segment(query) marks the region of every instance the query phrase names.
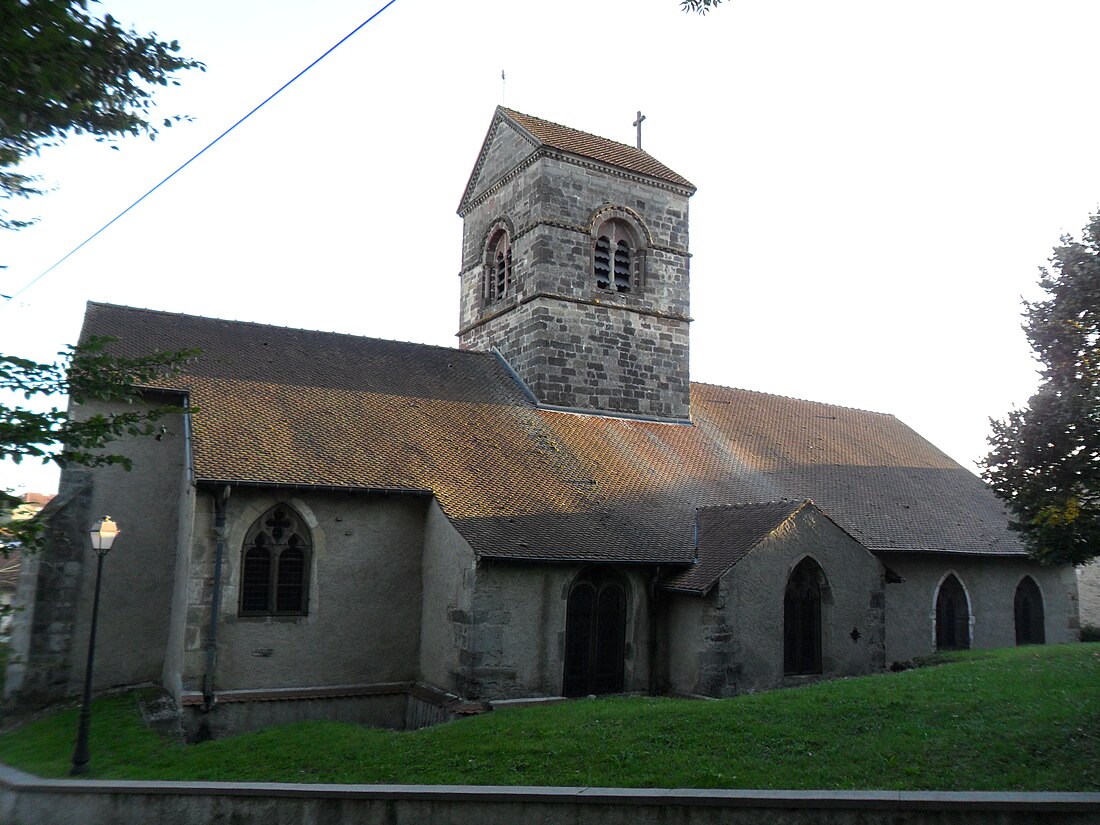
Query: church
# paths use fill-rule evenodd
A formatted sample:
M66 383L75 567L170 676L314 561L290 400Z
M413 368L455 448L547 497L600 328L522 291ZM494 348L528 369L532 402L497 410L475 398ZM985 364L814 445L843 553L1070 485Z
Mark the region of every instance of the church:
M1079 636L1074 568L1033 563L985 484L893 416L690 381L689 181L640 149L498 107L460 202L464 232L457 349L89 303L81 336L110 336L120 355L199 348L201 355L143 391L143 403L195 409L172 419L162 437L129 439L111 447L132 457L134 468L68 468L49 512L49 545L24 566L5 693L9 705L39 704L79 694L87 648L96 565L86 531L108 512L123 530L105 565L94 687L156 683L171 696L192 739L305 718L339 719L410 728L503 703L618 693L718 697L896 668L937 650L1073 641ZM112 410L99 402L73 409L78 417Z

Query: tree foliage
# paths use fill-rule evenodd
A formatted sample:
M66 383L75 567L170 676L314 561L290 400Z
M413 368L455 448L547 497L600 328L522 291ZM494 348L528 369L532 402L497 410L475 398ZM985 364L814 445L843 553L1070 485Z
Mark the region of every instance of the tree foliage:
M89 3L97 0L0 0L0 200L41 194L36 178L14 171L19 164L46 146L54 145L72 134L90 134L101 140L144 134L154 139L158 128L151 122L154 90L157 86L179 85L172 77L178 70L204 67L201 63L179 55L179 43L160 41L155 34L142 35L122 27L109 13L98 19L88 14ZM6 211L0 210L0 229L20 229L32 222L9 217ZM171 117L160 120L166 128L180 117Z
M124 436L156 436L163 432L162 418L183 411L177 406L144 404L141 386L155 383L167 373L174 372L197 351L157 352L137 358L112 355L107 350L110 339L92 338L79 345L68 347L54 363L44 364L17 357L0 355L0 458L19 463L29 458L57 464L61 467L119 465L129 470L131 463L129 457L105 450L109 443ZM117 411L76 417L58 406L39 407L36 398L66 396L74 406L96 401L112 401ZM40 530L36 519L7 525L8 538L31 544ZM11 508L19 499L0 491L0 507Z
M1049 268L1041 268L1040 285L1048 297L1035 302L1025 302L1025 332L1042 365L1040 386L1025 408L1011 411L1003 420L992 420L991 451L984 461L984 476L1008 505L1014 517L1013 527L1021 532L1033 556L1043 561L1080 563L1100 554L1100 214L1092 217L1079 242L1066 235L1054 251Z
M703 15L720 4L723 0L681 0L681 8L686 12L694 12Z

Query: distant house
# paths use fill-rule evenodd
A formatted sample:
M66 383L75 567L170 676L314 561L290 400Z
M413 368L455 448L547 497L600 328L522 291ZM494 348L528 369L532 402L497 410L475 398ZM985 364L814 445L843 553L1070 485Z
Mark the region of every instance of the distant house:
M151 404L165 399L198 407L161 438L128 442L135 468L66 469L47 551L24 579L27 609L18 620L7 684L9 699L28 702L73 695L80 685L95 567L84 533L97 516L112 514L123 533L106 561L96 686L160 681L180 704L193 735L209 735L315 715L393 725L417 725L459 701L633 692L718 697L828 677L876 672L938 649L1069 641L1078 638L1077 584L1070 566L1042 567L1030 561L997 500L981 480L889 415L689 381L690 273L688 202L695 186L641 150L503 108L497 109L464 194L459 350L91 303L82 335L114 337L122 353L201 347L202 357L146 391ZM402 277L428 290L450 276L421 272L412 253ZM815 369L809 344L806 360L788 369Z
M23 552L19 546L2 542L2 527L0 527L0 637L6 638L10 628L12 620L10 609L16 593ZM8 520L24 520L32 517L41 511L53 498L53 494L26 493L21 498L21 503L12 512Z

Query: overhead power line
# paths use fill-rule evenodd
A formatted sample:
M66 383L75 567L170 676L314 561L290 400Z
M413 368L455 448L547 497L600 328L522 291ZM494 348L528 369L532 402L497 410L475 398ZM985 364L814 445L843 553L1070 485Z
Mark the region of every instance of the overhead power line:
M8 304L32 287L110 227L234 130L361 30L398 0L390 0L295 75L173 171L49 267L10 295L0 294L0 298L5 299L5 303L0 306Z

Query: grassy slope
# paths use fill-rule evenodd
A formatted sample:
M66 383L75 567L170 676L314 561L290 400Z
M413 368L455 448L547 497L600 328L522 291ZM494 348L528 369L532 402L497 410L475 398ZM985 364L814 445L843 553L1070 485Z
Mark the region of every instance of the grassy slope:
M537 708L504 711L416 732L390 732L337 723L303 723L184 748L164 741L140 725L132 696L98 700L93 711L92 777L384 783L517 784L714 788L1100 790L1100 644L975 652L939 667L828 683L713 702L628 698L585 700ZM0 737L0 760L42 776L65 775L77 717L74 709L43 719Z

